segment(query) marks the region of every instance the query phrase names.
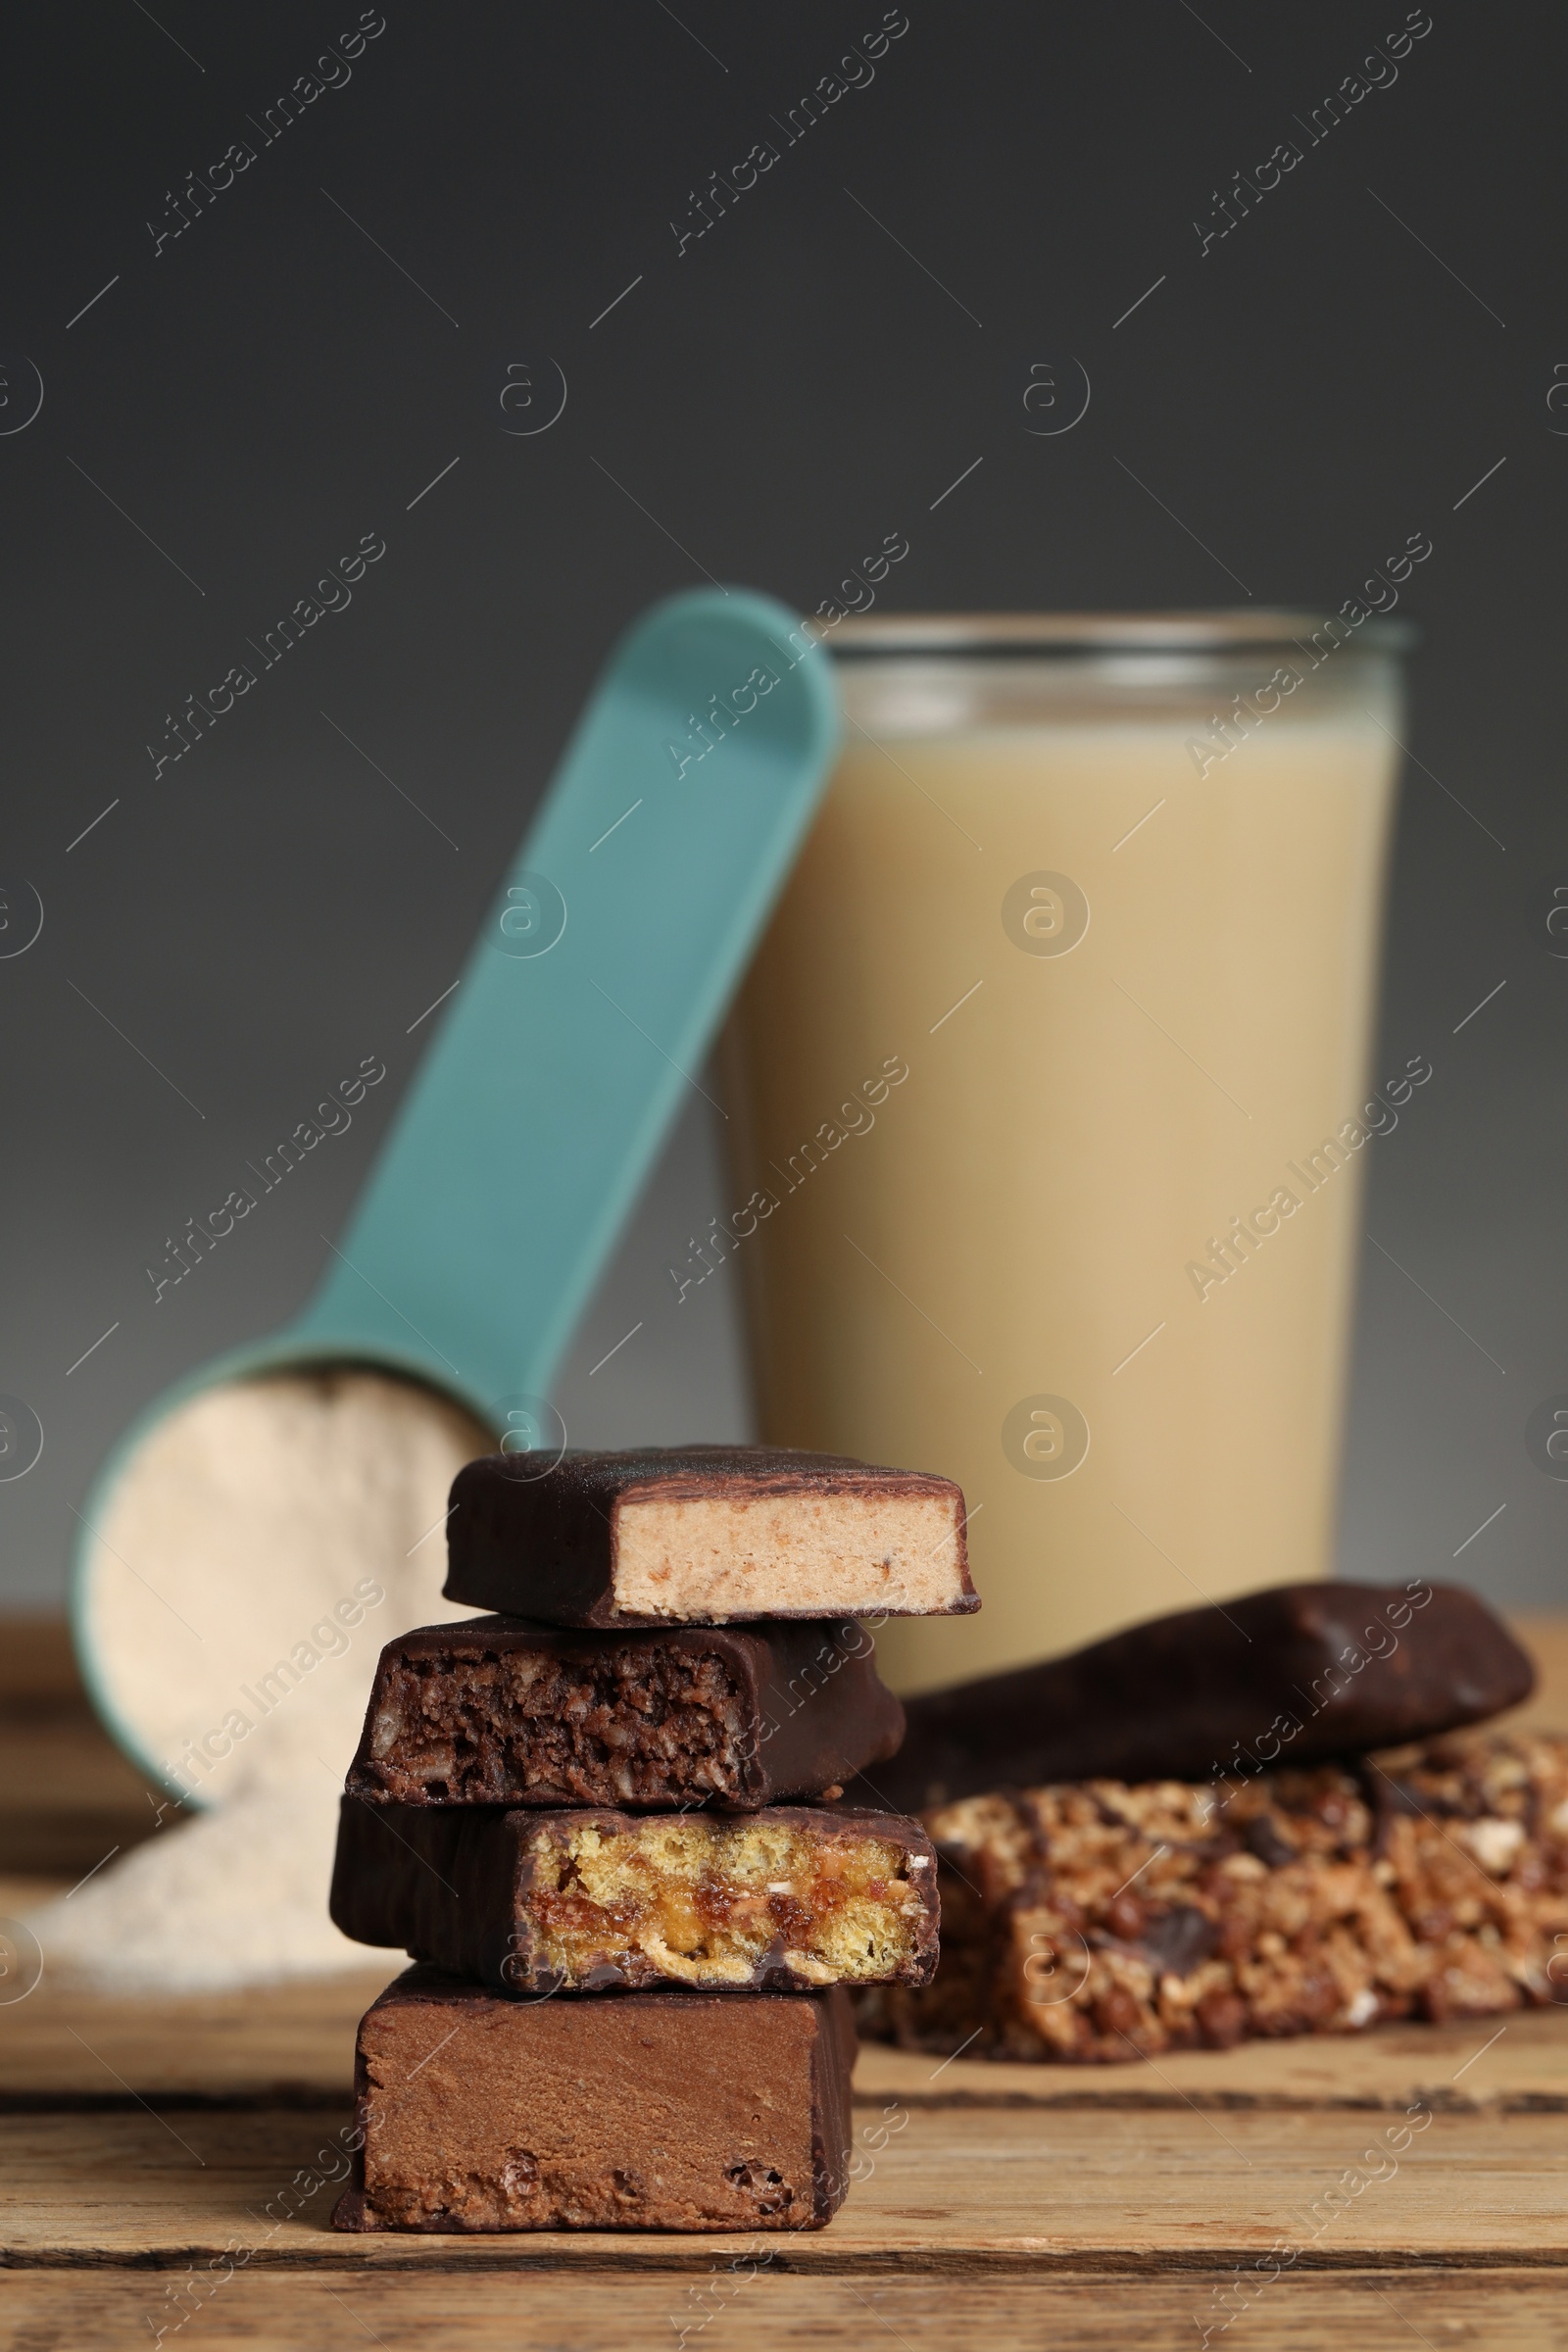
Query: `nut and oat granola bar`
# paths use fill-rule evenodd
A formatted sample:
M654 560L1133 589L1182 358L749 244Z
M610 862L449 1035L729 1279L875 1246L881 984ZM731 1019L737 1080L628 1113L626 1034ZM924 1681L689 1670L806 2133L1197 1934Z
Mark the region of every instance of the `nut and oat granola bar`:
M1247 2037L1355 2031L1389 2019L1481 2017L1568 1998L1568 1736L1456 1734L1378 1756L1214 1783L1090 1781L970 1797L923 1816L941 1856L942 1959L929 1988L882 1987L862 1999L861 2030L933 2051L952 2051L974 2036L973 2053L1011 2059L1111 2062L1191 2046L1227 2047Z

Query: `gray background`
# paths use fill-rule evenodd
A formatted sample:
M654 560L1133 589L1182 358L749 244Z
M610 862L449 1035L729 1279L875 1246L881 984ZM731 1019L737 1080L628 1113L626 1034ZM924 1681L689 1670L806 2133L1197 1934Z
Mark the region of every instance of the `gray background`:
M1427 1054L1436 1073L1371 1164L1365 1251L1343 1543L1348 1573L1401 1577L1458 1567L1499 1597L1560 1600L1568 1493L1526 1455L1529 1413L1567 1384L1563 990L1546 918L1568 871L1558 756L1568 421L1547 401L1568 338L1558 155L1564 33L1547 10L1445 7L1397 72L1314 147L1298 126L1406 11L1160 0L1081 12L916 1L874 76L789 148L775 124L882 9L666 7L388 9L352 74L268 146L254 123L358 12L299 6L226 12L167 0L24 17L9 33L9 393L0 451L9 691L0 879L42 895L42 935L0 968L6 1075L0 1382L43 1419L43 1458L0 1493L0 1599L54 1604L91 1468L128 1416L184 1367L285 1317L311 1287L431 1027L409 1028L450 983L610 639L650 599L710 573L815 607L864 546L906 533L899 601L917 608L1197 606L1341 601L1413 530L1434 539L1412 605L1425 626L1391 909L1378 1067ZM718 1281L674 1310L661 1268L726 1197L696 1098L593 1309L560 1393L574 1441L741 1434L747 1411L732 1297ZM155 1306L143 1266L367 1054L390 1078L199 1273ZM146 744L367 531L388 554L214 735L155 782ZM1200 252L1217 190L1294 136L1305 159L1233 234ZM1094 385L1083 423L1056 439L1025 430L1030 369L1072 354ZM784 151L755 191L677 256L694 190L768 137ZM154 257L172 192L244 137L258 160ZM568 408L548 433L508 436L507 368L563 368ZM639 1318L639 1340L589 1371Z

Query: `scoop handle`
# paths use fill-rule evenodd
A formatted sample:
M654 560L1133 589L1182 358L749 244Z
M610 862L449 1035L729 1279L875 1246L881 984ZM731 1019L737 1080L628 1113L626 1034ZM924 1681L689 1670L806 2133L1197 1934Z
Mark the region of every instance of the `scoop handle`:
M706 1053L812 814L840 733L827 656L805 640L797 615L773 600L733 588L676 595L637 621L612 654L477 941L318 1290L285 1339L310 1354L366 1353L425 1373L503 1425L505 1398L546 1394L582 1310L678 1107L698 1084Z

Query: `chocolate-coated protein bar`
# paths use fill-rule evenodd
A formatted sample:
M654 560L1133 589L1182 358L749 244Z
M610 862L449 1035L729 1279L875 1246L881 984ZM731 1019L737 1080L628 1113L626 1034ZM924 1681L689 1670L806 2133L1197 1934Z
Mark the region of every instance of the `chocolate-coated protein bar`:
M908 1699L906 1740L895 1761L869 1774L864 1793L910 1811L993 1788L1109 1777L1131 1782L1162 1776L1195 1779L1323 1759L1409 1741L1483 1720L1527 1697L1535 1681L1532 1663L1491 1608L1465 1589L1415 1581L1403 1588L1321 1582L1284 1586L1150 1621L1069 1655Z
M374 1806L344 1798L331 1897L331 1915L342 1932L364 1943L407 1948L411 1956L523 1999L555 1992L606 1992L674 1982L704 1989L793 1990L844 1984L927 1983L937 1963L936 1854L918 1822L843 1806L778 1807L748 1813L632 1814L593 1808L546 1813L470 1807Z
M387 1989L362 2020L358 2040L358 2152L353 2179L332 2215L335 2228L352 2230L489 2231L565 2229L768 2231L822 2228L846 2194L855 2030L846 1994L631 1993L617 1999L516 2004L427 1969L413 1969Z
M856 1622L798 1622L752 1628L673 1628L658 1632L559 1630L495 1616L427 1627L397 1638L382 1652L348 1790L367 1799L411 1804L604 1805L673 1809L711 1800L746 1807L818 1793L894 1754L903 1733L903 1709L875 1671L873 1638Z
M763 1617L966 1613L980 1606L967 1571L962 1492L949 1479L825 1455L763 1447L700 1446L624 1452L565 1452L556 1461L531 1453L490 1455L465 1466L452 1488L446 1598L564 1626L709 1623Z

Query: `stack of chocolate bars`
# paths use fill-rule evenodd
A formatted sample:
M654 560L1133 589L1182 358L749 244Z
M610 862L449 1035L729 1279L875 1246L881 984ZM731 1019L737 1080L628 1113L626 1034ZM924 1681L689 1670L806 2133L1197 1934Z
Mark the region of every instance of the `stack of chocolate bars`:
M362 2157L333 2218L341 2229L453 2230L559 2229L773 2230L822 2227L845 2196L855 2031L847 1986L923 1986L937 1965L935 1850L916 1821L837 1799L899 1748L904 1710L877 1676L864 1617L971 1611L961 1493L950 1481L810 1454L717 1446L662 1453L487 1456L462 1471L452 1492L448 1599L500 1612L406 1634L383 1651L344 1802L330 1909L350 1937L406 1949L416 1962L362 2020L357 2053Z

